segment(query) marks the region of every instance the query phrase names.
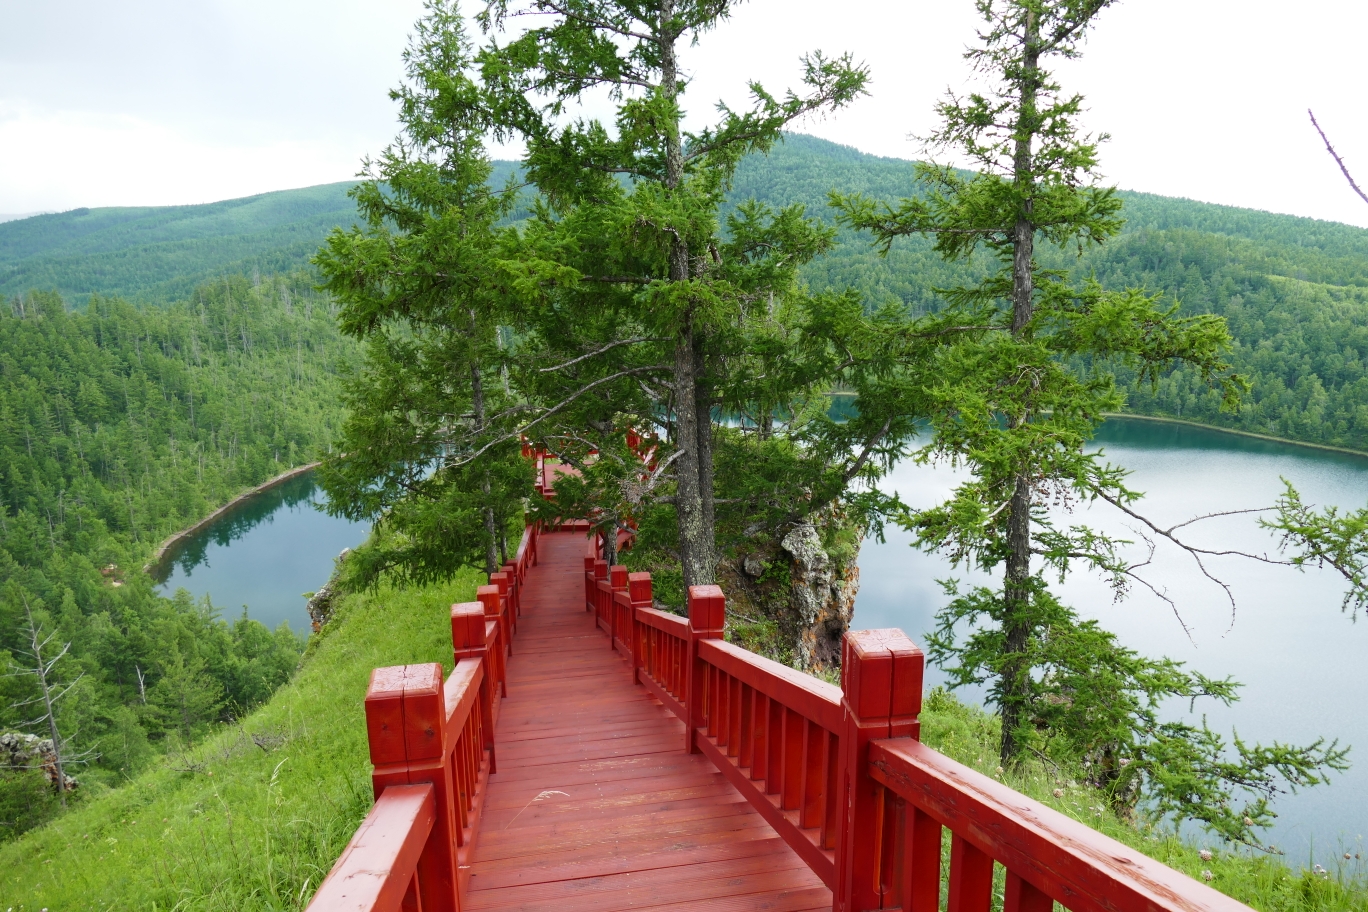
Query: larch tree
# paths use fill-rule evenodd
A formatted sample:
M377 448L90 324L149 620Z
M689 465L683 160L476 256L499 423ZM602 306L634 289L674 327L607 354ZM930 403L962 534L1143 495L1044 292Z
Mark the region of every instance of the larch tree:
M777 96L751 83L751 106L737 111L720 104L717 124L693 134L684 129L682 48L726 20L733 4L715 0L498 0L488 3L480 21L491 32L511 36L492 40L481 56L483 74L497 110L498 134L526 142L525 174L541 195L507 270L523 301L515 382L531 407L508 432L531 436L581 469L558 488L556 509L592 513L610 524L633 517L649 538L648 519L668 514L673 529L661 546L678 556L683 586L715 582L720 527L734 519L742 528L771 525L816 504L803 478L774 469L767 481L751 471L797 438L800 429L833 426L800 419L824 408L841 366L830 341L812 333L821 319L859 321L859 301L850 297L812 299L796 282L796 269L831 246L832 233L797 207L778 209L745 202L724 218L723 210L734 169L743 156L769 150L794 120L842 108L863 93L867 73L848 58L804 57L804 91ZM859 422L812 472L825 478L855 478L889 437L889 431L858 437ZM616 106L613 123L570 117L587 94L604 91ZM649 468L625 443L632 430L660 436ZM789 446L786 458L812 466L820 448ZM718 478L727 467L744 470L739 478Z
M491 186L492 167L483 149L488 114L481 88L471 71L470 46L455 2L430 0L404 55L407 81L390 95L398 104L403 133L377 160L366 162L364 181L352 191L365 225L333 232L314 261L339 305L342 331L368 344L365 363L345 387L350 414L336 447L341 452L326 462L320 475L335 512L378 521L378 547L357 552L363 577L370 579L387 570L414 582L442 578L468 562L494 573L507 556L507 527L522 514L522 498L530 491L531 471L514 440L499 437L498 415L515 406L507 387L503 358L510 305L499 262L506 229L499 227L516 195Z
M1112 371L1122 365L1150 382L1172 366L1184 365L1221 390L1226 405L1235 406L1247 384L1224 361L1230 338L1223 320L1207 315L1187 316L1138 289L1116 291L1041 265L1039 254L1101 244L1121 230L1121 200L1096 177L1099 137L1080 130L1081 97L1064 91L1049 70L1054 61L1076 57L1093 20L1113 0L977 0L984 23L977 45L966 52L983 89L939 102L940 125L926 142L933 154L950 151L973 171L932 164L917 165L920 196L889 204L856 195L832 197L846 223L872 233L885 252L900 235L927 235L944 258L963 262L980 255L998 264L981 282L941 290L942 307L910 325L893 357L915 378L908 404L926 413L933 433L916 458L958 465L970 473L945 503L906 515L921 547L946 553L951 561L1001 573L1001 587L961 590L953 582L928 648L956 685L985 684L1001 718L1000 761L1012 766L1033 750L1061 750L1083 763L1120 809L1133 808L1142 795L1161 813L1199 820L1229 839L1255 844L1250 828L1271 822L1267 802L1278 790L1323 782L1326 768L1343 768L1345 751L1319 742L1306 748L1248 745L1235 738L1232 760L1223 739L1205 727L1158 720L1159 704L1171 696L1232 701L1238 685L1187 671L1178 663L1139 657L1094 623L1083 621L1051 593L1046 577L1081 565L1108 576L1119 599L1134 581L1149 585L1125 557L1124 542L1084 525L1060 524L1075 504L1106 501L1129 516L1149 539L1165 537L1200 560L1209 553L1143 517L1122 471L1085 447L1103 417L1124 405ZM1253 795L1242 809L1232 805L1236 794Z

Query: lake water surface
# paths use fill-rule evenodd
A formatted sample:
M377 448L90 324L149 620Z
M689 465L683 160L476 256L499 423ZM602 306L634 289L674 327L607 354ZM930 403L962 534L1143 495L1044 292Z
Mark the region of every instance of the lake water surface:
M1335 574L1264 565L1240 558L1214 558L1208 566L1231 585L1237 607L1176 548L1160 546L1148 578L1176 601L1177 612L1138 586L1127 600L1116 604L1106 584L1080 573L1058 589L1068 602L1146 655L1174 657L1213 677L1232 676L1244 684L1242 700L1230 709L1210 704L1204 711L1215 729L1251 740L1303 743L1322 737L1354 745L1353 768L1328 785L1279 799L1274 808L1282 815L1268 837L1298 863L1346 849L1357 851L1368 824L1368 620L1356 624L1339 610L1343 588ZM1281 490L1280 476L1295 482L1308 502L1358 508L1368 503L1368 458L1173 424L1121 419L1106 422L1096 441L1110 459L1132 471L1131 486L1148 493L1140 508L1162 526L1213 511L1268 506ZM246 606L249 615L272 627L285 620L299 634L311 629L302 594L325 583L338 553L365 540L368 525L330 517L317 508L322 495L307 474L253 498L187 542L178 553L162 588L168 594L183 586L197 596L208 594L228 618ZM953 576L972 581L976 575L952 570L943 559L912 549L908 534L890 528L887 543L866 542L860 556L861 588L855 610L855 628L900 627L920 641L946 600L935 580ZM1192 542L1276 554L1276 543L1251 515L1203 522L1191 530ZM950 470L903 465L886 482L911 505L931 505L947 494L958 476ZM1077 518L1131 539L1138 538L1109 506L1078 510ZM928 686L945 680L937 669L928 668Z
M1329 854L1359 850L1368 825L1368 619L1356 623L1340 610L1343 585L1332 571L1298 571L1235 557L1208 559L1208 567L1231 586L1236 606L1177 547L1160 545L1147 578L1176 601L1177 611L1138 586L1119 604L1103 581L1079 572L1055 590L1083 616L1094 618L1141 654L1173 657L1212 677L1231 676L1243 683L1242 699L1231 708L1198 703L1197 712L1228 737L1233 728L1245 741L1308 743L1320 737L1353 745L1350 772L1334 775L1332 784L1278 799L1273 807L1281 816L1265 839L1285 850L1293 863L1306 862L1312 849L1323 863ZM1116 418L1103 425L1095 441L1111 461L1132 471L1129 486L1148 493L1138 508L1163 528L1199 514L1272 505L1282 488L1280 476L1294 482L1308 503L1358 508L1368 504L1368 458L1174 424ZM946 577L987 583L986 577L952 569L944 559L915 550L907 533L890 528L886 544L867 540L860 555L861 587L855 607L855 628L901 627L917 642L934 626L933 614L948 601L935 581ZM1275 539L1258 527L1256 515L1209 520L1190 528L1187 539L1202 547L1220 545L1277 556ZM885 481L912 506L929 506L947 495L959 476L949 469L903 465ZM1104 505L1079 509L1069 522L1083 522L1138 542L1130 520ZM928 686L945 681L938 669L928 668ZM1184 704L1170 708L1175 717L1188 711ZM973 702L983 695L961 692Z
M369 525L330 516L321 510L322 494L310 472L245 500L226 515L192 536L178 548L159 590L168 596L183 587L197 597L207 594L226 619L236 617L245 607L249 616L272 628L285 621L298 634L308 634L312 628L302 593L316 590L330 578L335 557L344 549L360 545L369 533Z

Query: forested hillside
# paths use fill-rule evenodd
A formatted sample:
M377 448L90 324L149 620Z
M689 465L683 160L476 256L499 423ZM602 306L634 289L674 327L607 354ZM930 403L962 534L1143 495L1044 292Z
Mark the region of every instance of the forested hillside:
M306 267L330 229L355 222L356 205L346 194L354 183L348 181L199 205L79 209L0 223L0 297L38 289L55 290L78 305L91 295L121 295L135 300L165 302L183 298L204 280L219 276L287 274ZM495 181L505 182L515 165L504 161L495 171Z
M1142 414L1161 415L1320 444L1368 450L1368 244L1368 231L1351 226L1125 191L1124 233L1103 249L1085 252L1079 272L1091 271L1109 288L1142 287L1180 305L1183 313L1211 313L1227 317L1236 346L1230 360L1253 382L1252 390L1239 414L1221 414L1219 395L1180 370L1156 387L1130 385L1128 409ZM768 159L748 159L739 169L732 199L753 197L770 203L805 202L810 212L827 212L827 191L861 191L886 200L915 193L909 163L871 156L810 137L793 136ZM975 268L946 263L932 251L930 241L912 237L895 242L887 257L878 257L864 237L842 230L838 249L804 269L804 276L815 289L857 288L873 304L896 298L920 312L937 307L936 289L960 282ZM1063 266L1075 256L1066 250L1041 253L1046 264Z
M338 372L354 348L336 329L333 310L307 275L256 282L240 277L207 283L184 300L160 308L96 296L78 313L54 293L14 295L0 310L0 472L0 665L33 668L27 614L50 641L48 660L69 642L71 651L49 670L50 689L74 688L58 703L57 717L70 757L85 754L91 763L66 768L87 790L128 777L157 753L179 749L216 721L261 702L293 672L302 643L286 628L273 632L248 619L217 620L207 605L158 597L142 566L160 540L238 494L323 450L342 416L334 394ZM22 827L42 817L52 797L35 773L0 778L0 820ZM0 677L0 730L47 731L32 721L43 712L36 678Z
M1226 315L1238 345L1233 361L1255 384L1245 407L1238 415L1220 414L1217 399L1181 372L1154 389L1131 389L1130 409L1311 442L1368 450L1368 384L1360 370L1368 351L1368 231L1351 226L1125 191L1126 231L1104 251L1085 254L1083 265L1111 287L1141 286L1167 295L1188 311ZM211 275L285 273L305 266L330 228L354 220L355 208L342 182L199 206L79 210L0 224L0 294L55 288L77 304L91 294L121 294L159 302L182 296ZM828 217L827 195L832 189L890 199L915 192L908 161L878 157L804 135L792 135L768 157L753 157L742 163L730 197L735 201L752 197L773 204L804 202L812 213ZM875 255L865 238L844 230L838 249L803 270L813 288L855 287L872 302L896 298L919 310L936 306L935 290L963 276L932 253L929 241L900 240L885 259ZM501 161L493 174L497 184L506 181L514 165Z
M36 289L55 290L80 304L91 294L120 295L144 300L168 301L186 296L203 279L217 275L292 272L307 262L328 229L352 221L355 207L345 195L351 183L338 183L193 206L78 209L0 224L0 293L7 296Z

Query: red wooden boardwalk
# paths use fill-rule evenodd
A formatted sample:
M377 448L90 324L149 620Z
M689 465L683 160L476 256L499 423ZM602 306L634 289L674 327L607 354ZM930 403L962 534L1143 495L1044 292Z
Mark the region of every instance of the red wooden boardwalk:
M508 909L561 911L630 909L767 910L790 912L833 908L831 892L704 755L684 753L684 725L632 679L629 663L616 653L583 605L584 534L560 533L542 537L539 565L530 571L508 671L508 692L496 725L497 773L491 775L463 910Z

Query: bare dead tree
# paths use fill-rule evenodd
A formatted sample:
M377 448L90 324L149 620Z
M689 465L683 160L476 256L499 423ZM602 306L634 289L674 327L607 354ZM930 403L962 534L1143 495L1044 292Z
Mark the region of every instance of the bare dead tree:
M1368 203L1368 195L1358 186L1342 158L1336 151L1317 121L1313 112L1308 109L1311 121L1326 147L1328 152L1332 156L1351 187L1359 197Z
M67 683L60 683L55 672L57 666L68 653L71 643L62 644L58 649L54 642L56 634L42 635L26 597L24 597L25 628L23 632L28 642L27 648L21 647L17 652L26 659L24 665L16 664L7 677L31 677L37 685L38 695L13 703L13 708L41 707L41 714L23 724L27 727L46 726L51 740L55 773L55 785L62 807L66 807L66 766L85 759L87 755L73 756L69 754L67 741L62 737L57 718L57 705L83 677L83 672Z

